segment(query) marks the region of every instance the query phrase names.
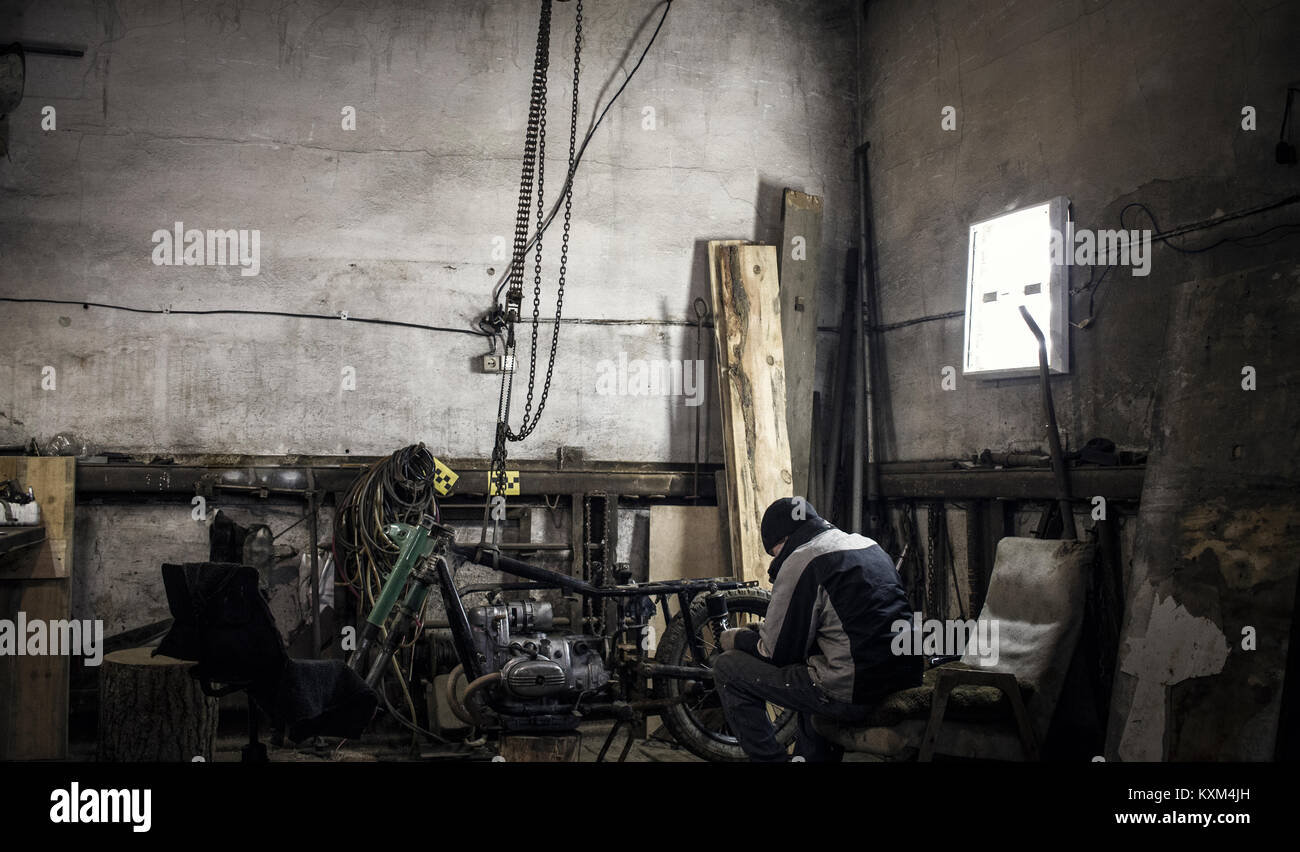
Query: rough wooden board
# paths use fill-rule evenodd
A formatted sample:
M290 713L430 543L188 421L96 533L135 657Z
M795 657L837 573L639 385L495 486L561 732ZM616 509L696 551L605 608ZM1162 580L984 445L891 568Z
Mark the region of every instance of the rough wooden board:
M822 411L822 400L820 392L813 392L811 413L811 433L818 438L809 442L808 480L806 490L806 496L816 509L820 504L820 496L823 491L823 473L822 442L821 437L824 431L824 419ZM792 449L792 464L794 459Z
M779 286L777 280L777 252L775 246L719 246L714 300L725 336L726 369L725 406L731 409L724 438L728 476L727 496L735 577L767 584L767 566L770 558L762 547L760 528L761 513L774 500L792 495L792 478L785 409L784 352L781 331Z
M794 493L814 499L809 485L812 397L816 381L817 333L817 289L821 260L822 198L786 188L783 195L783 240L780 269L781 322L785 358L786 412L792 467Z
M707 253L710 281L711 306L715 348L715 359L722 431L724 436L731 433L731 411L728 401L728 355L725 344L726 336L723 313L719 299L718 266L718 253L725 246L750 245L749 241L737 239L708 241ZM724 549L726 575L736 577L740 576L729 542ZM729 524L729 516L724 512L728 503L724 490L718 489L719 507L725 507L721 520L725 530Z
M732 576L727 551L725 510L724 506L679 506L658 505L650 507L649 530L649 581ZM662 639L666 626L661 610L657 609L652 625L655 632L656 645ZM715 480L721 490L725 479L725 473L719 470ZM676 615L678 611L677 600L669 598L670 613ZM659 725L651 723L650 732L657 730Z
M23 760L62 760L67 758L68 713L70 658L63 654L39 656L0 656L0 761ZM71 613L67 579L44 580L0 581L0 617L14 622L19 611L25 612L29 622L37 619L48 621L68 619Z
M655 505L649 509L649 580L653 582L672 579L717 577L725 576L721 547L720 527L717 518L719 510L717 506L687 506Z

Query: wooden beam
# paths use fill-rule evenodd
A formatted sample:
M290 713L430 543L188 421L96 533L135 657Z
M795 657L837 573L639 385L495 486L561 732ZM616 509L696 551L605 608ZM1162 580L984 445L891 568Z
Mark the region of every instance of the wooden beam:
M750 245L748 241L736 239L708 241L707 249L715 350L715 361L718 379L719 407L723 436L731 434L731 409L729 403L729 374L725 319L719 299L720 286L718 270L719 254L726 246ZM730 507L735 501L729 500L723 488L716 491L719 506L722 511L722 521L727 532L724 559L730 576L740 577L739 557L731 545L730 524ZM728 480L728 474L725 468L717 479L717 485L724 485Z
M823 203L821 197L786 188L783 195L783 243L781 251L780 282L781 323L785 358L786 412L791 458L794 493L812 500L819 498L810 487L809 470L812 433L812 402L816 379L817 355L817 289L820 271Z

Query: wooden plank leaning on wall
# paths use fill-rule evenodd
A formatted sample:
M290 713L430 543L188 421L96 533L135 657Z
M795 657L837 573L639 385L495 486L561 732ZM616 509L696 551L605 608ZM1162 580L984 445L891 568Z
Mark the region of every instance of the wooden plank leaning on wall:
M722 400L729 528L734 576L767 584L767 569L770 559L762 547L760 528L761 514L772 500L793 495L790 448L787 435L784 362L776 247L732 244L716 246L717 261L713 276L713 301L719 348L719 383Z
M710 305L714 336L715 363L718 392L718 407L723 435L729 435L731 411L728 401L725 327L717 295L719 291L718 272L719 253L724 246L749 245L747 240L714 240L707 243L707 256L709 273ZM727 484L731 462L725 457L726 447L724 442L724 468L715 474L715 483L719 512L719 533L722 540L724 573L734 576L741 576L736 567L739 563L732 555L732 542L730 532L730 503Z
M822 198L787 188L783 194L783 239L780 270L781 323L785 358L786 411L793 479L793 494L807 497L816 506L818 496L810 485L813 395L816 382L817 354L817 291L821 261Z

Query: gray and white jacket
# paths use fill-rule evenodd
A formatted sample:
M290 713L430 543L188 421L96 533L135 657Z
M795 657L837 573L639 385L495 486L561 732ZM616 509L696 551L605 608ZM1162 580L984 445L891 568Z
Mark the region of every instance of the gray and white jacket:
M798 663L806 664L814 683L832 699L851 704L870 704L886 693L921 684L922 657L895 655L891 649L894 621L912 617L905 590L888 554L870 538L844 532L818 517L810 519L791 535L768 573L773 585L771 602L757 635L748 630L738 638L736 647L782 667Z

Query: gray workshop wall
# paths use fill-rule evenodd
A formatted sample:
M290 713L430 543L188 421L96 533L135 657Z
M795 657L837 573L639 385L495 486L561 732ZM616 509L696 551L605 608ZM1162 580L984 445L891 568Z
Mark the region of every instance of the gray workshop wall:
M160 564L207 561L209 550L209 529L218 510L240 525L264 524L270 527L282 551L309 552L308 526L302 522L305 504L292 500L260 501L242 497L209 499L202 514L186 503L122 505L97 501L80 504L76 511L74 554L76 569L73 577L71 606L75 617L102 619L106 637L171 617L161 583ZM323 507L317 518L320 539L329 540L333 521L332 507Z
M1297 191L1300 171L1273 162L1287 85L1298 85L1294 35L1300 31L1300 3L1220 0L1172 5L1138 0L986 3L874 0L860 5L861 141L869 142L879 258L880 324L920 321L882 332L881 449L885 461L967 457L982 450L1045 450L1036 381L977 382L958 378L955 390L942 390L942 369L961 366L963 318L925 319L963 309L969 223L1060 194L1070 198L1078 228L1119 228L1121 210L1132 201L1148 205L1165 229L1272 202ZM1295 534L1300 518L1295 499L1294 323L1300 238L1283 229L1275 242L1254 247L1232 244L1191 256L1157 246L1145 279L1118 268L1096 292L1087 329L1072 329L1072 371L1052 380L1056 410L1069 447L1096 435L1152 455L1139 519L1122 535L1127 602L1106 754L1113 759L1260 759L1272 756L1295 587ZM1288 207L1177 241L1189 248L1298 221L1300 209ZM1240 385L1246 364L1268 377L1252 395ZM1070 308L1076 324L1090 316L1089 293L1078 293ZM1126 228L1153 227L1137 210L1128 210ZM955 130L940 128L946 106L956 109ZM1083 289L1090 270L1074 268L1071 285ZM1253 107L1257 131L1243 129L1245 108ZM1255 651L1242 647L1245 627L1253 628Z
M1300 263L1293 261L1180 286L1169 333L1166 373L1157 387L1155 445L1144 487L1108 740L1107 755L1127 760L1273 760L1285 691L1298 686L1285 683L1300 554L1300 423L1300 369L1294 329L1300 321ZM1253 389L1244 388L1243 365L1253 369Z
M984 3L876 0L864 4L861 51L862 141L869 141L879 259L879 322L886 325L963 310L969 224L1058 194L1070 198L1078 228L1118 229L1120 210L1131 201L1145 203L1165 229L1271 201L1295 192L1300 174L1272 162L1288 83L1296 83L1295 33L1300 31L1300 3L1211 1L1177 5L1139 0ZM1072 372L1052 381L1057 415L1071 447L1097 435L1137 451L1149 448L1153 392L1159 375L1174 288L1182 282L1297 256L1296 238L1254 249L1230 245L1206 254L1185 256L1156 246L1146 278L1117 267L1097 291L1092 324L1072 331ZM1037 380L986 382L961 379L963 320L959 317L913 324L882 333L881 453L887 461L967 457L984 449L1044 448ZM1191 247L1298 218L1295 207L1255 217L1240 228L1190 235L1180 243ZM1074 296L1071 320L1079 323L1090 313L1087 293ZM958 371L956 390L941 390L945 365ZM1258 131L1242 130L1245 106L1255 107ZM945 106L956 109L956 130L940 128ZM1127 212L1128 227L1150 227L1138 210ZM1075 266L1071 285L1080 289L1090 271Z
M29 58L25 100L9 119L9 160L0 162L0 295L95 301L152 309L241 308L389 319L462 328L483 311L506 259L493 256L495 238L511 239L539 4L535 2L322 1L293 3L39 2L7 4L0 21L3 38L85 45L84 59ZM694 409L682 398L609 396L596 393L603 362L693 359L695 330L686 326L694 296L708 295L703 240L724 237L778 240L782 186L826 196L824 291L835 293L851 238L855 31L850 3L720 0L675 4L653 49L589 147L576 182L566 314L578 322L645 321L636 325L565 325L545 419L516 456L548 458L560 444L581 444L590 459L682 462L693 456ZM95 448L142 453L383 453L420 439L441 455L481 458L490 452L499 383L472 366L488 349L482 338L343 322L248 316L152 316L66 306L0 304L6 356L0 364L0 445L69 431ZM656 3L621 0L586 4L581 127L621 83L658 20ZM245 278L233 267L152 265L151 233L179 221L189 228L260 229L260 271ZM555 4L547 191L554 199L566 162L573 3ZM561 226L547 236L545 316L551 314ZM822 325L833 325L839 299L821 299ZM41 130L42 107L55 107L57 130ZM341 109L356 109L356 130L341 129ZM41 388L46 365L56 370L56 389ZM355 369L356 390L340 389L347 367Z
M379 318L462 328L491 305L489 293L507 263L493 254L497 238L511 239L539 6L534 0L264 2L26 2L0 7L0 39L82 45L82 60L29 56L25 99L8 119L9 159L0 159L0 296L101 302L148 309L249 309ZM855 29L850 3L717 0L675 4L650 54L591 142L575 185L566 317L546 416L516 457L547 458L562 444L583 446L589 460L690 461L696 408L681 397L600 395L601 362L693 359L692 300L709 294L703 243L712 238L780 239L781 188L788 185L826 197L821 325L835 325L845 252L852 239ZM500 383L472 366L489 349L481 338L345 322L250 316L156 316L68 306L0 303L0 446L69 433L90 449L139 454L381 454L420 440L445 457L489 455ZM166 613L155 581L157 564L206 557L206 538L186 508L95 506L79 510L74 605L78 617L105 617L112 632L151 622ZM653 2L603 1L585 6L581 130L624 79L658 19ZM179 221L187 228L260 230L260 273L246 277L230 266L153 266L151 234ZM566 162L573 3L555 4L547 196L554 199ZM702 390L710 459L721 462L715 381ZM552 313L560 223L547 236L545 316ZM356 130L343 131L341 110L356 110ZM356 390L341 390L346 367L355 369ZM55 130L40 127L46 105L54 108ZM46 366L55 370L52 390L41 387Z

